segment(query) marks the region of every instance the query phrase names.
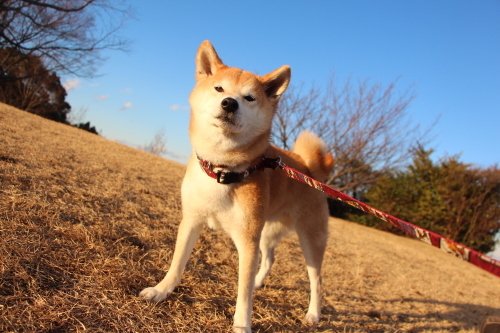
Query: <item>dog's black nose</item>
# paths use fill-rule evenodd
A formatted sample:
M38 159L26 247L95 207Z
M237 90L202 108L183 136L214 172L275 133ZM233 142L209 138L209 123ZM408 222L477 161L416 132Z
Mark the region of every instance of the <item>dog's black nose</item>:
M223 109L224 110L229 113L233 113L233 112L237 111L238 107L239 107L238 102L234 99L229 97L222 100L221 105Z

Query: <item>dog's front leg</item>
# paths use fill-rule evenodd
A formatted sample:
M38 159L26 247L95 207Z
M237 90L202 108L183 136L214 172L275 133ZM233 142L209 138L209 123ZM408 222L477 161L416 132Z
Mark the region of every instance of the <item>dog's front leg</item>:
M252 300L254 288L254 284L258 263L259 240L254 238L237 237L234 241L238 251L239 259L238 292L236 304L236 308L234 317L233 330L236 333L251 333L251 327Z
M163 280L154 287L147 288L141 291L139 295L149 301L156 302L161 302L168 296L179 283L188 259L203 227L203 223L201 223L195 219L183 218L179 226L176 244L170 268Z

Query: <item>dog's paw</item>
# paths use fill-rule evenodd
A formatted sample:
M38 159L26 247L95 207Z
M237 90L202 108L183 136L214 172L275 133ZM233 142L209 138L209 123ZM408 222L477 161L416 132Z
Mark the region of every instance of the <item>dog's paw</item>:
M252 333L251 328L247 327L233 327L233 333Z
M318 323L319 321L319 315L311 313L307 313L304 319L304 321L308 324L309 324L313 325Z
M264 284L265 279L267 275L259 274L257 274L254 283L254 289L258 289L262 287Z
M256 280L254 283L254 289L258 289L262 287L264 283L262 282L264 281L260 281Z
M154 287L148 287L150 288L146 288L140 292L139 297L143 297L146 301L155 302L160 302L164 300L168 295L166 292L162 292L157 289Z

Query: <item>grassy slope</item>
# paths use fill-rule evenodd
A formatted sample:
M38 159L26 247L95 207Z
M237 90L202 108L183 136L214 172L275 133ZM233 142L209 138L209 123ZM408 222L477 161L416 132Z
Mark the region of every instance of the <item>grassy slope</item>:
M179 188L184 170L183 166L143 152L132 149L80 130L51 122L0 103L0 332L227 332L230 328L235 299L237 259L232 242L220 232L206 231L198 242L180 285L167 301L157 305L143 303L136 295L144 287L152 285L162 278L171 256L180 214ZM500 279L424 244L340 220L331 220L330 237L324 267L324 299L322 321L315 327L304 326L301 320L307 308L308 284L302 257L294 235L287 238L278 248L277 262L265 287L255 293L254 332L474 332L486 314L500 314Z

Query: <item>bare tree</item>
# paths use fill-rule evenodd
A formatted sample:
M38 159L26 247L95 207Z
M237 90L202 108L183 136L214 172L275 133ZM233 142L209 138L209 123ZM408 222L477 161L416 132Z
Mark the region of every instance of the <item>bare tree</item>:
M73 108L69 114L68 113L67 119L70 124L77 124L84 123L85 118L89 110L89 106L80 106L80 107L76 112Z
M168 153L168 150L166 149L165 128L161 128L155 135L155 136L152 141L148 144L144 146L140 146L139 148L144 151L160 156L164 154Z
M349 79L343 85L338 85L333 74L326 88L322 90L313 86L309 89L291 87L281 99L273 125L273 143L286 149L290 149L298 135L304 129L310 129L322 138L333 153L335 158L334 169L327 182L342 191L350 192L351 195L376 181L384 172L400 166L409 159L411 146L418 141L422 141L423 136L419 136L418 126L412 126L407 112L408 106L414 98L411 88L398 95L396 89L396 81L385 87L365 81L358 81L355 85Z
M121 38L117 37L117 32L131 16L131 9L123 6L123 1L117 0L0 0L0 49L8 49L29 56L39 57L47 70L61 74L73 74L79 76L90 76L95 72L96 66L101 63L100 51L107 49L124 49L128 42ZM4 72L8 72L10 68L4 67L5 57L0 62L0 67Z

